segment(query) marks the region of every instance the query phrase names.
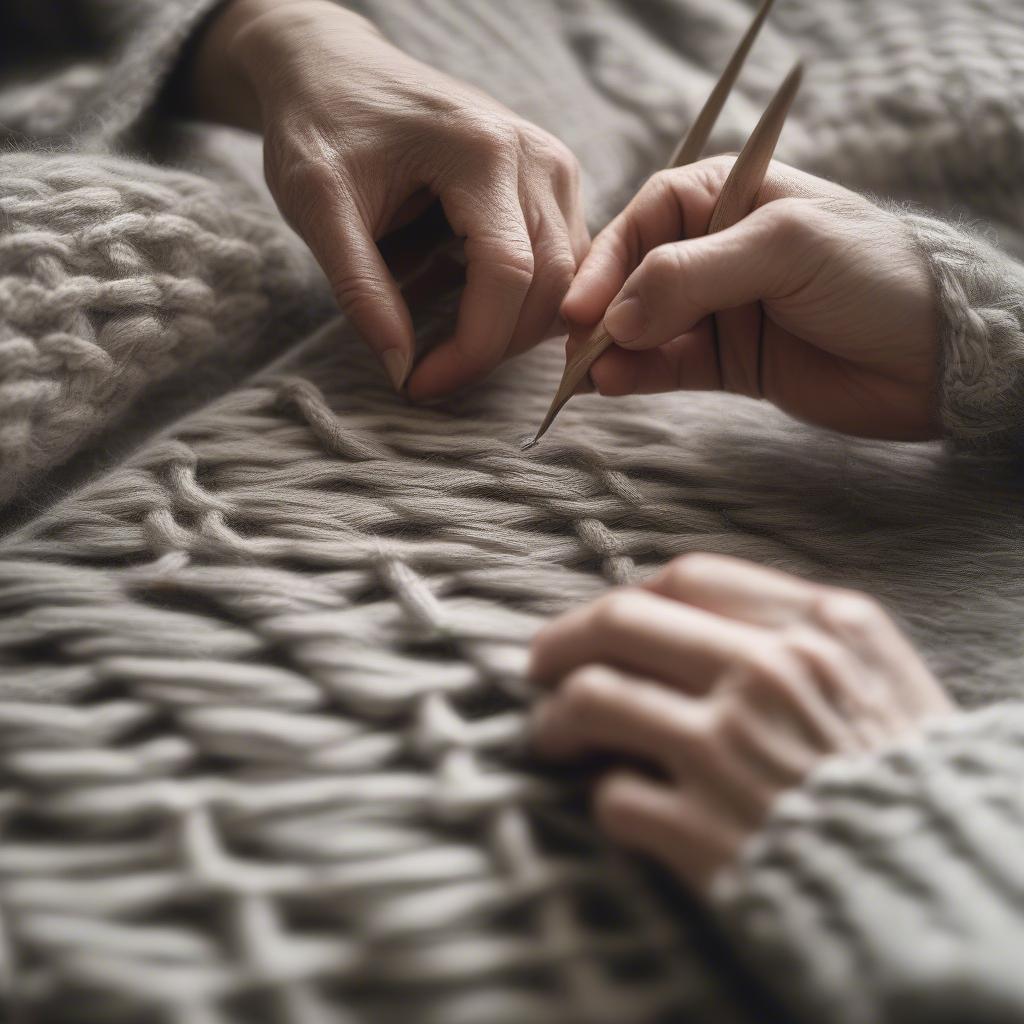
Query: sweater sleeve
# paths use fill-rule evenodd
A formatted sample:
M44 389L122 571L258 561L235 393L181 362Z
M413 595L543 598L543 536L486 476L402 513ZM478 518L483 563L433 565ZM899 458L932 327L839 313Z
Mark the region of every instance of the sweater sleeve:
M801 1020L856 1024L964 1022L991 1024L1024 1020L1024 855L1024 704L1009 703L949 718L909 744L869 758L829 760L806 785L783 796L734 869L717 878L713 899L726 926L757 972Z
M0 30L18 43L15 51L5 55L5 64L21 84L0 93L0 134L54 144L70 138L91 148L119 148L152 111L160 92L174 71L195 31L225 0L38 0L31 4L18 0L0 13Z
M932 270L940 320L940 414L947 434L959 449L985 455L1024 456L1024 267L971 231L924 216L912 214L903 217Z
M31 153L0 154L0 507L50 468L62 463L133 404L152 385L190 367L228 365L237 370L261 344L286 342L325 317L330 297L307 251L281 229L279 215L238 188L180 171L111 156ZM198 390L199 378L190 378L180 386Z

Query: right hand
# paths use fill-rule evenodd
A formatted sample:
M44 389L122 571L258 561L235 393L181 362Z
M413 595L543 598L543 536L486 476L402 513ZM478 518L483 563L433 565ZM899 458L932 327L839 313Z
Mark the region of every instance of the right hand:
M907 440L933 439L941 434L937 413L937 315L930 271L901 219L846 189L778 163L772 165L753 212L735 226L708 237L706 232L733 159L716 158L654 175L620 215L596 238L562 306L563 317L577 325L568 342L572 352L600 320L617 342L591 367L591 380L603 395L683 389L719 389L767 399L799 419L860 436Z
M955 713L954 705L912 646L877 602L864 595L821 585L733 558L696 553L677 558L640 587L620 588L547 624L533 640L530 675L550 691L533 712L535 749L553 758L571 760L593 753L618 755L619 761L597 785L597 819L615 839L658 857L700 896L760 826L779 793L797 786L826 758L880 751L920 733L928 722ZM657 771L637 772L636 760Z
M549 334L558 321L558 307L589 244L576 160L562 143L480 91L423 64L391 45L368 21L327 0L232 0L208 29L199 52L193 87L202 114L263 130L266 179L282 213L305 240L325 272L343 309L382 361L397 388L406 382L412 399L434 399L482 377L506 357L525 350ZM376 242L423 211L437 199L453 232L465 241L466 282L453 335L427 354L411 374L414 339L410 312Z

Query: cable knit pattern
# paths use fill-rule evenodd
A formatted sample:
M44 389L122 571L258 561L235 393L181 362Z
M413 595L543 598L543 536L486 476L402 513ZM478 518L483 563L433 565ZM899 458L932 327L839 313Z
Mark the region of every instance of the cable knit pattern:
M945 428L962 447L982 452L1024 455L1024 267L1006 259L984 241L963 230L927 217L905 217L932 269L941 313L940 411Z
M147 385L230 344L235 359L256 342L270 317L273 300L301 285L304 262L282 236L272 214L239 200L223 187L196 177L115 159L10 154L0 157L0 404L0 501L11 498L25 477L66 458L138 398Z
M1021 709L999 702L873 760L834 763L781 804L716 903L726 941L716 942L674 889L604 843L587 818L582 779L533 766L522 751L524 645L540 620L690 550L722 551L879 595L964 706L1023 698L1021 481L969 456L951 459L941 445L882 445L810 430L759 403L711 395L573 401L544 445L524 454L518 442L541 418L562 366L558 344L508 363L490 382L438 408L412 408L393 396L375 362L341 320L298 342L300 316L321 323L325 291L278 217L243 180L256 171L252 151L207 127L173 125L152 103L208 3L201 0L38 0L0 5L0 50L11 38L0 99L0 492L22 496L21 520L0 538L0 1017L57 1024L152 1021L197 1024L417 1021L426 1024L762 1021L777 1000L784 1020L1000 1022L1024 1016L1015 952L1021 948ZM796 55L811 61L802 99L783 138L782 157L850 185L988 219L1013 253L1024 253L1024 7L1012 0L780 0L712 144L735 149ZM562 137L581 156L595 228L619 207L679 137L751 14L745 1L361 0L357 5L405 49L477 84ZM917 217L912 224L934 264L944 319L944 419L968 450L1013 447L1019 435L1019 269L958 229ZM180 398L209 403L146 440L158 378ZM76 451L93 476L60 500L46 467ZM257 332L291 351L247 380ZM451 321L450 301L416 309L424 343Z
M802 1018L848 1024L965 1022L999 1024L1019 1021L1024 1010L1024 973L1020 971L1024 869L1019 853L1024 810L1024 704L1013 703L955 718L930 729L923 739L868 759L832 759L806 786L781 798L759 837L746 849L740 866L717 880L716 905L747 955L770 977L800 977L800 984L784 987Z

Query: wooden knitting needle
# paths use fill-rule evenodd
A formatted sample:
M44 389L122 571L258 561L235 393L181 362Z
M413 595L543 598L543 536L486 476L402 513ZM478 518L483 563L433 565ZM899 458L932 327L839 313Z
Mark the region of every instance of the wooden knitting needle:
M800 77L798 69L794 69L773 100L734 166L716 206L715 215L730 192L727 209L731 210L739 197L750 191L749 185L756 180L751 195L751 204L760 188ZM775 0L765 0L697 118L673 154L668 167L682 166L699 159L721 110L737 79L744 62ZM596 360L614 341L600 324L576 354L568 359L557 391L546 415L533 441L524 445L524 449L533 448L548 429L561 409L569 400ZM757 168L762 163L763 149L769 140L771 144L763 167L758 177ZM727 225L720 222L713 230L719 230ZM774 139L770 140L770 130L775 127ZM732 223L746 215L748 207Z
M673 153L667 165L668 169L687 165L700 159L720 114L736 82L753 45L774 4L774 0L764 0L761 6L697 117Z

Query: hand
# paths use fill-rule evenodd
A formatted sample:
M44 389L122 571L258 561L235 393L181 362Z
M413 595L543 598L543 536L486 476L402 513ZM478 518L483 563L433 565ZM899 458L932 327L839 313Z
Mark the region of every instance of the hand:
M620 589L551 623L537 635L532 650L531 675L552 692L536 706L534 737L539 752L553 758L575 758L594 751L625 755L661 772L660 778L624 767L610 772L597 786L595 805L598 821L614 839L658 858L700 894L758 827L777 794L799 783L825 757L873 750L920 729L925 719L952 712L951 704L927 668L878 604L863 595L815 584L731 558L691 554L675 560L643 587Z
M577 161L562 143L479 91L418 62L388 43L367 21L326 0L233 0L203 37L192 78L198 105L210 117L263 129L266 179L281 211L308 244L328 278L343 309L381 359L397 388L407 380L413 359L413 327L406 303L376 243L439 199L451 229L465 240L466 280L454 334L425 356L407 383L412 399L433 399L482 377L503 359L536 344L557 321L559 304L590 242L582 207Z
M799 419L860 436L916 441L941 436L937 412L937 317L929 270L900 219L844 188L777 163L773 163L754 212L731 229L704 237L733 159L717 158L654 175L627 207L595 240L561 308L565 318L581 326L570 336L570 348L580 344L600 318L617 343L592 367L591 379L601 394L616 395L684 389L720 389L767 399Z

